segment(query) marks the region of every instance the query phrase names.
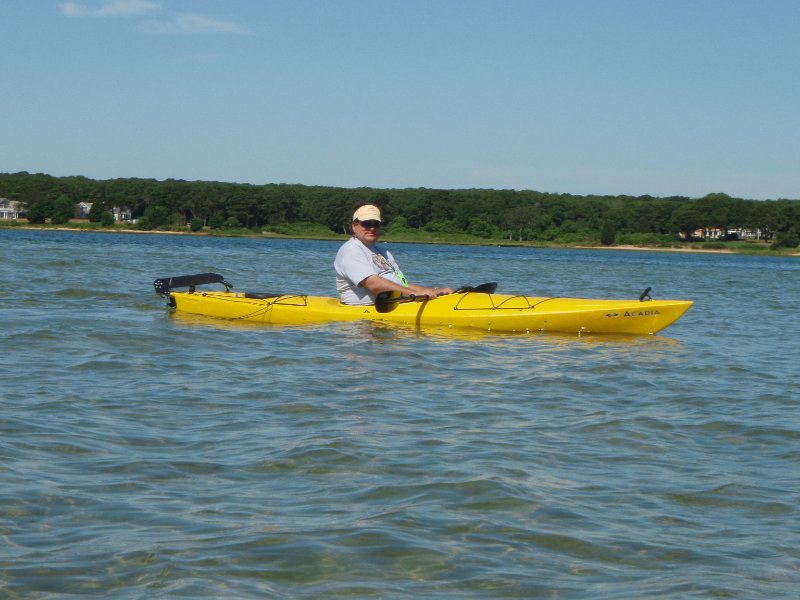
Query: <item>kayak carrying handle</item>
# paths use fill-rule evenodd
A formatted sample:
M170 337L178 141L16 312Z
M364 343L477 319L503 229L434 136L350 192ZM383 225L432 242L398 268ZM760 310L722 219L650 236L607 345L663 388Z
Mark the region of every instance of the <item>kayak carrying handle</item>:
M190 292L194 292L197 285L219 283L225 286L226 291L230 290L233 286L225 280L223 276L215 273L202 273L198 274L155 279L153 283L156 293L163 296L168 294L172 290L176 288L188 287Z

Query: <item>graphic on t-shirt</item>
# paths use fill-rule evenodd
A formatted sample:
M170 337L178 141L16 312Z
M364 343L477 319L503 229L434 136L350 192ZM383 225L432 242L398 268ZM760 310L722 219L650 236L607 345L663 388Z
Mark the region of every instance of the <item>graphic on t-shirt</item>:
M377 253L372 253L372 259L373 263L381 270L381 274L395 271L388 260L383 256Z
M372 261L380 271L380 275L391 273L394 274L403 285L408 286L408 283L405 277L394 262L389 260L385 257L377 252L372 252Z

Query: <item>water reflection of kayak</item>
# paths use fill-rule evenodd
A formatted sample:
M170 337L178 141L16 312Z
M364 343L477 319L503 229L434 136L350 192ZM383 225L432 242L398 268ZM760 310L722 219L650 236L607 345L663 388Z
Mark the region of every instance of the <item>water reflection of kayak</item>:
M283 325L320 323L338 321L368 320L422 327L449 328L470 328L495 332L537 332L654 334L673 323L691 307L694 302L686 300L652 300L647 289L639 298L619 300L549 297L497 294L486 291L494 288L488 284L427 300L408 296L386 294L379 296L375 306L358 306L344 305L336 298L293 294L259 293L237 291L219 275L211 273L156 279L154 285L157 292L167 298L170 307L180 312L224 319ZM224 291L197 290L197 286L216 283L225 285ZM175 288L189 288L179 292Z

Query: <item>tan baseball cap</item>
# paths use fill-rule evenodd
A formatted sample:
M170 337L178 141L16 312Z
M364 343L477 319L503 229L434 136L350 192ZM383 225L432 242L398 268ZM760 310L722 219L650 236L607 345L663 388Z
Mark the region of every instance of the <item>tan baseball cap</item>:
M365 205L358 208L353 215L353 221L365 221L374 220L382 222L381 212L379 208L373 205Z

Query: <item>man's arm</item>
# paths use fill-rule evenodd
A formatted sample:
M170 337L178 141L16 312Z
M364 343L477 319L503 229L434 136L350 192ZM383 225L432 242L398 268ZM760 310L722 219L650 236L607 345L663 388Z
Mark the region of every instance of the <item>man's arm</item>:
M452 293L452 289L448 287L438 288L422 286L417 284L409 283L408 288L378 275L371 275L358 284L367 289L371 294L376 295L381 292L390 291L405 294L411 293L417 296L425 296L430 299L440 295Z

